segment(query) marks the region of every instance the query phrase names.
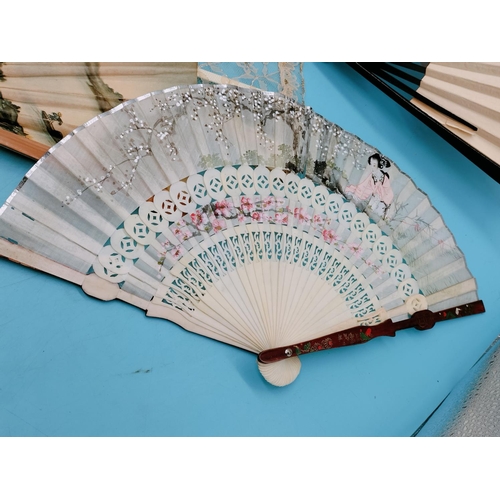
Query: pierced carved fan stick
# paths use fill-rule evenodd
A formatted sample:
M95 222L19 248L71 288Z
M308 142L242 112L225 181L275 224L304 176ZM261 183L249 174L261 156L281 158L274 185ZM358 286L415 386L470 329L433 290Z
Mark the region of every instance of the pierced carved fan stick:
M382 328L412 325L421 312L451 311L478 300L476 284L449 229L424 193L391 161L379 151L304 106L283 95L221 85L196 85L173 88L145 95L98 116L67 136L33 167L0 210L0 254L19 263L56 275L81 286L87 294L105 300L120 299L144 310L148 316L166 318L193 332L261 355L258 367L268 382L281 386L293 382L300 370L300 360L294 355L269 364L264 352L288 345L304 349L306 342L348 330L356 339Z

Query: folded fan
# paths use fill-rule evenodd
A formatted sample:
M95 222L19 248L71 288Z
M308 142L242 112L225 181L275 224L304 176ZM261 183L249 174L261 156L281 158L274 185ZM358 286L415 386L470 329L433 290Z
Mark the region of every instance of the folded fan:
M151 93L98 116L66 137L35 165L0 210L0 253L8 258L77 283L89 294L104 300L118 298L145 310L149 316L166 318L191 331L257 353L362 325L376 325L389 319L399 321L424 308L436 311L477 301L476 284L452 235L428 199L398 167L374 148L307 108L282 95L227 86L193 85ZM259 363L262 375L274 385L285 385L296 379L301 363L294 357L271 364Z

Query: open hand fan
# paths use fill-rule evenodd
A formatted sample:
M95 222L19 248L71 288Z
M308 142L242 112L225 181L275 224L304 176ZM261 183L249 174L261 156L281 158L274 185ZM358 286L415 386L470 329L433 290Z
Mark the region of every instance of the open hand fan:
M57 144L33 167L0 210L0 253L8 258L81 285L86 293L104 300L121 299L145 310L147 315L172 320L188 330L259 354L259 367L264 377L275 386L291 383L300 371L299 354L362 342L410 326L427 329L437 321L484 311L476 292L476 285L450 232L424 193L392 162L358 138L283 95L228 86L194 85L164 90L124 103L84 124Z

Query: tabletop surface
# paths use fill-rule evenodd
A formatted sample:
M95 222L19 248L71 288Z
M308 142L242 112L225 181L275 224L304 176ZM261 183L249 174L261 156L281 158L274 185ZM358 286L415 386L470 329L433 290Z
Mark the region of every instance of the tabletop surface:
M473 365L499 333L497 325L500 308L500 267L498 263L500 244L500 185L345 64L339 63L305 63L306 104L331 121L362 138L396 163L428 196L452 232L478 285L478 293L486 307L486 314L445 322L426 332L411 330L398 333L395 338L380 338L366 344L304 356L300 375L292 385L280 389L265 382L257 368L255 355L188 332L166 320L147 318L142 310L118 301L102 302L86 295L78 286L0 258L0 436L410 436ZM33 163L17 154L0 150L0 199L6 199Z

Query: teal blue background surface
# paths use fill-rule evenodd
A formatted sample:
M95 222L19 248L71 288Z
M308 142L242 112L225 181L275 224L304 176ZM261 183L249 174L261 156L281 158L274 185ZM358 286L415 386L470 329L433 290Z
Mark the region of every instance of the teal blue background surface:
M286 388L275 388L264 381L257 369L255 355L188 332L164 320L146 317L143 311L118 301L102 302L87 296L78 286L0 258L0 436L410 436L472 366L498 334L500 303L500 186L448 144L343 63L305 63L306 105L380 150L408 174L430 198L455 237L478 284L480 298L486 303L486 314L438 324L433 330L422 332L411 330L398 333L396 338L380 338L366 344L303 356L301 373L295 382ZM34 162L3 150L0 154L0 199L5 200Z

